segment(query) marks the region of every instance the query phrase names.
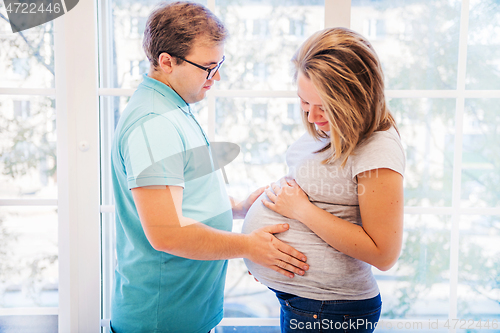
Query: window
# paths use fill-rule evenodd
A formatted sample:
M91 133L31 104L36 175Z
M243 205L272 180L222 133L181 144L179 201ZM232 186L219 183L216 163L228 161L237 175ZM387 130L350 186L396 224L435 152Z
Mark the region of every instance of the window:
M146 22L147 18L145 17L132 17L130 23L130 33L131 37L140 38L143 36Z
M255 36L264 36L268 35L269 27L269 22L268 20L260 19L255 19L257 20L252 20L252 34Z
M289 31L290 35L297 36L304 36L305 30L305 26L306 22L304 20L300 20L291 18L289 21Z
M300 121L301 117L300 113L301 111L300 107L298 103L289 103L287 106L287 113L288 119L295 121Z
M472 275L472 256L464 248L480 252L481 240L498 235L496 224L498 216L496 193L490 186L496 184L494 156L500 156L489 143L496 142L493 128L497 122L493 105L498 95L498 71L497 36L492 33L499 27L495 2L471 2L470 8L461 8L462 1L414 1L407 3L389 1L352 0L351 9L351 28L367 36L377 51L384 67L389 105L397 120L405 146L408 161L405 180L405 245L398 265L387 272L375 271L384 299L383 320L448 318L469 314L478 318L496 318L497 306L484 297L495 285L492 279L495 261L490 254L500 252L492 244L480 258L485 279L479 280ZM285 5L256 1L238 4L228 0L217 0L212 10L227 24L232 36L226 46L226 62L221 72L222 79L197 110L211 140L237 142L241 148L241 155L226 168L230 194L240 198L257 187L275 180L285 174L284 154L288 146L304 132L290 71L289 60L300 44L313 32L323 28L324 3L294 1ZM277 300L266 289L248 277L242 261L230 260L226 290L226 312L222 326L242 326L269 323L266 318L277 318L279 314ZM101 112L119 114L132 90L122 90L122 98L102 97L110 102L110 110L101 108ZM475 300L495 310L479 312L465 306L467 300ZM460 33L464 11L470 15L469 31ZM481 226L475 234L465 236L475 222ZM485 207L488 211L465 211L466 207ZM484 289L474 291L473 286L484 282ZM235 221L233 230L238 231L243 221ZM117 47L116 53L125 55L127 49ZM491 90L462 92L464 88ZM127 84L106 87L134 88ZM464 62L464 54L477 60ZM491 70L481 71L477 66L487 66ZM271 319L272 325L278 325L278 319ZM436 311L430 304L437 304L440 311ZM467 45L466 33L471 36ZM486 52L482 59L480 49Z
M352 29L374 35L372 42L384 66L390 107L396 117L407 154L407 167L405 179L405 240L402 254L396 266L387 272L377 274L382 295L386 294L383 317L388 318L451 318L498 319L498 299L492 290L496 284L494 268L500 248L492 244L498 237L498 191L490 186L498 183L495 145L490 144L499 139L493 127L498 126L498 109L493 106L500 96L498 92L498 65L492 58L498 59L498 37L491 35L494 28L498 29L498 3L489 1L432 1L414 1L407 4L388 1L370 1L352 0ZM379 39L379 22L385 22L385 31ZM489 73L497 73L494 82ZM476 69L476 65L482 67L481 73Z
M14 106L14 115L16 118L27 119L30 115L30 101L22 100L24 101L15 100L14 102L13 100Z
M257 63L253 65L253 77L258 80L261 81L265 81L268 77L268 65L264 63Z
M25 78L28 76L30 67L29 66L29 59L27 58L15 58L17 59L12 59L12 62L13 72L19 76Z
M367 38L371 39L375 39L380 38L385 36L385 22L384 20L372 19L366 19L364 22L363 29L363 33Z
M12 327L21 331L56 331L58 326L60 264L59 260L58 193L56 127L54 56L54 24L50 23L14 34L6 18L4 3L0 3L0 89L0 332Z
M267 118L267 105L265 104L253 104L252 107L252 119L257 119L265 121Z

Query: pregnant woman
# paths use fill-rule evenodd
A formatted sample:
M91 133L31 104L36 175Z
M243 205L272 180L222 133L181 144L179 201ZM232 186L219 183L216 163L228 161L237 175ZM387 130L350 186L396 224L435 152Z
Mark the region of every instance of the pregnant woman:
M403 228L403 174L405 166L405 157L395 122L386 105L382 68L372 45L359 34L345 28L334 28L317 32L303 44L292 59L296 70L295 74L306 133L289 147L285 157L290 172L277 183L273 183L252 206L246 216L242 232L249 233L262 226L288 222L290 230L276 236L305 254L310 268L305 274L287 277L275 271L263 268L246 259L249 271L260 281L276 293L281 305L281 332L373 332L381 313L381 300L377 284L372 274L372 265L381 270L389 270L395 263L401 251ZM288 264L282 262L277 265L286 269Z

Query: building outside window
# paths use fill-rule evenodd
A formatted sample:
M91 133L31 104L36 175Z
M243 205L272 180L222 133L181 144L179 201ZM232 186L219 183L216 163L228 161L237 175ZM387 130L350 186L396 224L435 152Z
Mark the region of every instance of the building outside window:
M27 119L30 115L30 101L22 100L15 100L14 102L13 100L14 106L14 115L16 118Z
M305 20L300 20L292 18L289 21L289 31L290 35L297 36L304 36L306 23Z
M20 76L21 77L26 78L29 74L30 67L29 64L29 59L27 58L15 58L17 59L12 59L12 63L13 73Z

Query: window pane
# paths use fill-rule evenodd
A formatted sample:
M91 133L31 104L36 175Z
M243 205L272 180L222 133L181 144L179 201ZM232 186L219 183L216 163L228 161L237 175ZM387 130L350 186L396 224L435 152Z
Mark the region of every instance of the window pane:
M300 118L298 98L216 98L216 141L226 141L238 144L241 149L239 156L225 168L229 182L229 191L236 191L231 194L238 198L242 198L258 188L277 180L286 174L285 153L289 145L299 138L305 131Z
M297 49L308 36L324 27L324 0L304 1L254 1L216 0L216 13L226 25L230 33L230 37L225 47L226 59L221 71L221 80L218 86L222 89L287 90L294 89L292 82L292 65L290 60Z
M255 281L254 277L249 274L243 259L234 259L229 261L226 279L224 302L224 318L248 318L278 318L280 315L280 307L279 302L274 293L265 286L259 282ZM234 220L232 232L241 233L243 220ZM218 327L217 329L224 329L216 332L230 332L229 327ZM256 329L250 330L240 327L241 332L254 332ZM275 332L274 328L268 326L264 332Z
M485 89L489 90L496 89L500 89L500 2L493 0L472 0L470 4L468 45L467 64L467 89Z
M459 260L458 291L458 317L483 321L496 319L500 324L500 220L499 216L463 216L460 221L460 247Z
M462 165L462 201L464 206L473 207L498 207L500 203L500 147L498 143L500 140L500 133L497 128L500 121L500 109L498 105L498 99L466 99L465 109Z
M241 149L239 156L225 168L229 183L227 192L238 200L244 200L253 190L277 180L286 174L287 170L284 157L288 146L300 136L305 131L301 122L297 98L216 98L216 141L227 141L238 144ZM253 277L249 275L243 260L230 260L226 281L224 313L224 317L279 317L279 303L275 295L265 286L255 281ZM234 220L233 232L241 232L242 220ZM275 328L269 327L267 332L274 332ZM229 331L229 327L221 328L223 332ZM237 329L245 332L243 327Z
M54 88L54 44L53 21L18 33L13 33L10 25L7 19L6 9L3 2L0 2L0 37L0 72L2 75L0 83L0 87L47 88Z
M384 272L374 269L374 274L378 282L383 303L382 319L395 318L427 318L447 318L448 314L450 285L449 286L450 234L451 220L449 216L428 215L405 215L405 224L402 253L396 265L388 271Z
M458 44L459 38L461 0L438 0L430 1L426 0L406 1L384 0L352 0L351 23L351 28L368 38L373 45L381 60L387 80L385 85L389 89L455 89L457 78Z
M48 97L30 96L5 96L0 96L0 184L0 198L30 198L57 199L56 155L56 117L54 100Z
M23 307L58 307L58 233L57 210L53 207L30 207L14 208L0 207L0 307L10 308Z
M228 269L226 278L224 302L224 318L246 317L257 318L276 318L280 316L280 307L279 302L274 293L270 291L267 287L257 281L249 274L243 259L235 259L229 261ZM233 228L233 232L241 232L241 227L243 220L235 221Z
M0 316L0 326L3 330L2 332L8 333L15 332L25 332L48 333L53 333L58 331L58 315L37 315L33 316L15 315L10 316Z
M410 206L451 206L452 187L454 134L455 130L454 120L456 107L454 99L390 99L389 106L395 116L406 154L405 187L405 205Z
M155 6L164 1L158 0L135 1L129 0L105 0L104 3L111 8L112 15L108 16L104 12L99 14L106 18L111 17L111 22L103 21L105 29L100 33L105 35L109 33L111 36L106 36L109 41L100 51L101 61L103 68L101 72L101 87L110 88L136 88L138 84L142 81L142 75L148 72L149 68L149 62L142 48L142 42L145 25L147 18ZM206 0L202 1L193 1L206 5Z

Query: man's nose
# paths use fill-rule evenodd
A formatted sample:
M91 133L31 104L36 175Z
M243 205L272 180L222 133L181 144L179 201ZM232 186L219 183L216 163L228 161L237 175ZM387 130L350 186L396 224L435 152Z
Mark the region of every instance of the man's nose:
M217 71L212 78L213 80L220 81L221 77L220 76L220 70L217 70Z

